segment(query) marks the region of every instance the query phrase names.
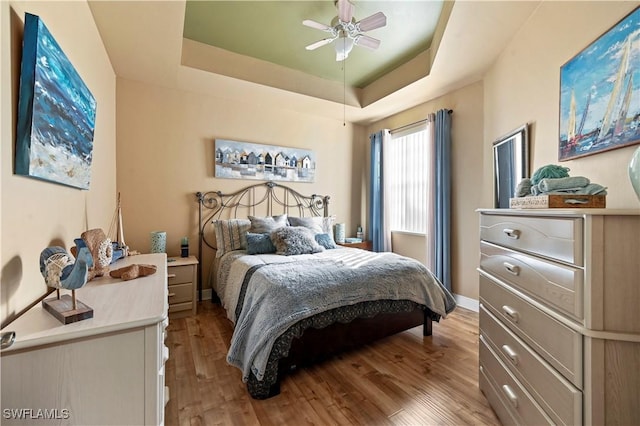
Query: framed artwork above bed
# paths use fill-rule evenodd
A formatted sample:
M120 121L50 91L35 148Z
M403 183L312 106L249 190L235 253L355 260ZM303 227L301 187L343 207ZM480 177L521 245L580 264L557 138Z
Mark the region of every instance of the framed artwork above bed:
M215 177L221 178L275 181L310 182L315 182L316 160L313 151L304 149L252 143L221 139L215 139Z

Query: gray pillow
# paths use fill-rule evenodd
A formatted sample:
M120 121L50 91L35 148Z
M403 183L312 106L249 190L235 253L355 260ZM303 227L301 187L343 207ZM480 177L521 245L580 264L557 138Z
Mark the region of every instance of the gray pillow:
M314 234L318 234L323 233L328 234L333 241L334 237L333 227L336 217L334 216L323 217L319 216L313 216L311 217L289 217L288 222L290 226L302 226L308 228L312 230Z
M251 226L248 232L262 234L271 232L281 227L288 225L287 214L282 214L284 215L265 217L261 217L247 216L251 223Z
M324 251L325 249L316 242L313 232L307 228L303 227L282 227L272 232L270 236L272 241L276 248L276 254L289 256L290 255L310 254Z
M247 254L251 255L258 254L276 253L276 248L273 244L268 233L261 234L251 233L246 233L247 245Z

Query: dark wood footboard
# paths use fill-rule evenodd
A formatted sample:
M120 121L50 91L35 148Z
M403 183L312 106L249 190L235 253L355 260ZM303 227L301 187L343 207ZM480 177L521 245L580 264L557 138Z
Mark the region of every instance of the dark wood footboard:
M322 329L308 328L301 337L292 340L288 356L279 360L277 381L270 386L268 394L258 396L251 394L255 398L263 399L271 397L280 393L280 383L284 376L294 369L316 363L336 354L362 346L366 344L418 326L423 324L423 336L430 336L432 332L432 324L431 311L417 307L411 312L381 313L371 318L357 318L348 323L334 323Z

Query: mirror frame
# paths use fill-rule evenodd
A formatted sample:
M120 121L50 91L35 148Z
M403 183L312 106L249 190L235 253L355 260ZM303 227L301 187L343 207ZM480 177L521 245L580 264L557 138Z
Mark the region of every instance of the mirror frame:
M529 177L529 138L528 123L525 124L503 136L496 140L493 144L494 199L494 208L509 208L510 198L514 197L515 189L522 179Z

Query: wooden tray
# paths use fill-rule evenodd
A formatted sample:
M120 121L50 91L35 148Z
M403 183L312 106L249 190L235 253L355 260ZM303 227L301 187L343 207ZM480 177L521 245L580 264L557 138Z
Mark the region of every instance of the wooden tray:
M515 209L532 209L555 208L606 208L606 195L541 195L539 196L533 196L514 198L510 198L510 208Z

